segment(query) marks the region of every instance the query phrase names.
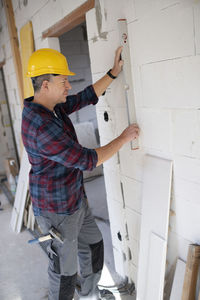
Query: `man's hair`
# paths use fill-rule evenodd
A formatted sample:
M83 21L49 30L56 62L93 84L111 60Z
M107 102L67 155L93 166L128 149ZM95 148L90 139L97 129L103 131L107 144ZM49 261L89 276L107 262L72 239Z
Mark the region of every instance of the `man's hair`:
M41 88L43 81L50 81L52 77L52 76L56 76L59 74L43 74L45 75L36 76L38 77L33 77L31 78L34 91L34 93L39 92Z

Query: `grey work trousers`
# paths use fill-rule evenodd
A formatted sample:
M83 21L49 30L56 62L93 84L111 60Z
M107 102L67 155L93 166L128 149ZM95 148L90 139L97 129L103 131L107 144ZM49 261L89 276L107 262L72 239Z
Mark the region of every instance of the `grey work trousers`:
M79 259L81 282L81 288L80 293L81 299L99 299L97 284L100 278L103 266L104 254L102 235L98 228L92 215L86 199L84 199L81 208L71 215L62 215L48 212L44 212L42 216L37 216L36 220L43 234L48 234L49 228L54 227L59 232L64 240L63 245L55 239L51 240L47 248L49 259L49 266L48 270L49 280L49 300L72 300L74 295L78 269L77 262L77 254Z

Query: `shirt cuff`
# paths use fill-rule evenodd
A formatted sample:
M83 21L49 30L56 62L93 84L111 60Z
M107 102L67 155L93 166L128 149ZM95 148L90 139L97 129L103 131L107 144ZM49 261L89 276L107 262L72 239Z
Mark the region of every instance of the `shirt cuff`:
M92 103L93 105L97 104L99 99L96 94L94 89L93 85L90 85L89 88L90 88L93 95L92 99Z
M92 156L92 160L89 170L91 170L91 171L95 168L96 168L97 163L98 161L98 157L97 153L95 149L90 149Z

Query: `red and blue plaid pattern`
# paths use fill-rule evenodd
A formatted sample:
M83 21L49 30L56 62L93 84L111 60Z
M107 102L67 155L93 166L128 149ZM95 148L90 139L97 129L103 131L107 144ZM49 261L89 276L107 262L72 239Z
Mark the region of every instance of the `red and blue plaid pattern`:
M33 102L33 96L24 100L24 107L22 117L22 139L32 167L29 176L30 193L33 205L34 214L37 216L42 214L42 211L54 212L60 214L71 214L79 208L84 197L83 174L83 170L91 170L96 167L97 161L97 154L95 150L82 147L78 142L74 128L68 115L73 112L80 109L85 106L91 104L95 105L98 101L92 85L76 95L68 96L65 103L56 105L55 110L57 117L52 111L41 105Z

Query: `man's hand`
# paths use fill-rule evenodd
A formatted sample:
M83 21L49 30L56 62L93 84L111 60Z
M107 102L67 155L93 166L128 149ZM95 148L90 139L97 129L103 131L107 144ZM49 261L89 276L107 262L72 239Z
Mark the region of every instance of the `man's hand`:
M106 90L109 85L113 82L113 79L109 76L106 73L103 77L93 84L93 87L97 96L98 97L102 95ZM121 54L123 47L121 46L122 47L118 47L115 53L115 57L114 64L113 68L111 70L111 74L115 76L119 76L117 75L121 72L123 64L123 60L121 60Z
M97 165L95 166L99 166L100 165L110 158L126 143L138 137L140 132L139 128L137 124L132 124L125 129L120 136L115 139L108 144L106 145L95 149L97 153L98 157Z
M123 139L124 143L130 142L130 141L135 139L139 136L140 130L137 124L133 123L135 124L132 124L125 129L120 136Z
M124 63L122 59L121 58L121 53L123 49L123 46L119 46L121 47L118 47L115 53L114 65L111 71L112 75L117 76L119 76L117 75L121 72L123 64Z

